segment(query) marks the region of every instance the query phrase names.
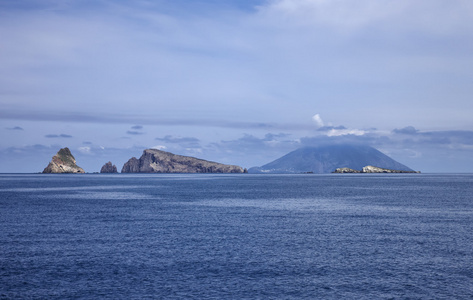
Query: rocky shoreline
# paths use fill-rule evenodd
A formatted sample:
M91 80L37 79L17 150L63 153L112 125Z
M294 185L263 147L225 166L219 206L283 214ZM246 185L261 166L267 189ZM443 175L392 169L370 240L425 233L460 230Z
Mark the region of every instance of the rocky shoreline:
M420 173L420 171L413 171L395 170L383 168L372 166L366 166L361 170L356 170L349 168L338 168L333 172L331 173Z

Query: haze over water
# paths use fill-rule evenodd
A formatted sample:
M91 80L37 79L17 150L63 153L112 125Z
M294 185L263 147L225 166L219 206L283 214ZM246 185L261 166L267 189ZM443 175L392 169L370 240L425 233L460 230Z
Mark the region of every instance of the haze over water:
M0 178L0 298L104 298L111 299L148 298L202 298L225 299L260 298L352 298L357 299L428 298L465 299L473 296L473 201L473 175L396 174L318 175L209 175L205 174L189 175L125 174L109 175L4 175Z

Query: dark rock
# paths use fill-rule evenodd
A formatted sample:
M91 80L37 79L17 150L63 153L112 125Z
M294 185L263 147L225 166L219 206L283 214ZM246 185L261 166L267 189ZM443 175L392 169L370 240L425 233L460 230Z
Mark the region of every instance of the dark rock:
M103 165L100 171L100 173L118 173L116 165L112 165L112 164L110 161Z
M127 161L122 168L121 173L140 173L140 161L135 157L133 157Z
M192 157L177 155L164 151L153 149L148 149L143 151L143 155L138 159L134 157L124 164L121 172L124 173L246 173L246 170L238 166L221 164Z
M70 151L67 147L59 150L55 156L53 156L52 160L45 169L44 169L42 173L86 173L83 169L76 165L76 160Z

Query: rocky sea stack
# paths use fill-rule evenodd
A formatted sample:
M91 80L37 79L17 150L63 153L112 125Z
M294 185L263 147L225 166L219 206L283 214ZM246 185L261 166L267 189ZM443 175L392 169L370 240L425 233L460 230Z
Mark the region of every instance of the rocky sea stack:
M113 165L110 161L108 162L101 167L100 173L118 173L116 165Z
M70 151L67 147L59 150L55 156L53 156L52 160L45 169L44 169L42 173L86 173L83 169L76 165L76 160Z
M192 157L179 155L155 149L148 149L143 151L143 155L138 159L134 157L125 163L121 171L123 173L246 173L246 170L241 167L233 165L228 165L204 160Z

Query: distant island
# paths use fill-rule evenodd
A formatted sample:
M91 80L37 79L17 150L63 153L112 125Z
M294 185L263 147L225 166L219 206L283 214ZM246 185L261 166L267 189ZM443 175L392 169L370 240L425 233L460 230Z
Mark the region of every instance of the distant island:
M187 156L183 156L155 149L148 149L143 151L142 156L138 159L134 157L129 160L124 165L121 171L123 173L247 173L246 169L233 165L228 165Z
M366 166L361 170L356 170L349 168L343 167L345 168L338 168L334 171L331 173L420 173L420 171L413 171L399 170L395 170L383 168L372 166Z
M132 157L122 166L121 173L246 173L269 174L273 173L288 174L313 173L317 174L332 173L420 173L396 161L372 147L363 145L336 144L316 147L307 147L298 149L289 153L274 161L260 167L253 167L248 170L239 166L224 164L188 156L179 155L156 149L145 149L140 158ZM42 173L85 173L83 169L76 165L76 161L68 147L59 150ZM109 161L101 167L100 173L118 173L117 167Z
M291 152L271 162L260 167L253 167L248 170L249 173L264 174L296 174L305 173L326 174L331 173L338 168L343 167L355 170L360 170L365 166L377 166L384 169L405 171L414 172L410 168L398 162L374 148L366 145L342 144L328 144L315 147L304 147Z
M83 169L76 165L76 161L70 150L66 147L59 150L56 155L53 156L51 161L48 165L43 171L42 173L86 173Z

